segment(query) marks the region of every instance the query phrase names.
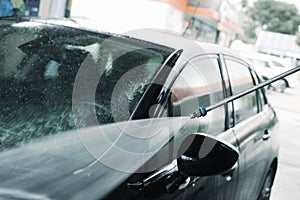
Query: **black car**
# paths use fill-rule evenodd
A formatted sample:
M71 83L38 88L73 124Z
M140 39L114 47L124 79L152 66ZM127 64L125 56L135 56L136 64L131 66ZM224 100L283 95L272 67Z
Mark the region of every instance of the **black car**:
M216 45L199 43L165 31L151 30L138 30L121 35L88 30L70 21L15 19L6 18L0 20L0 155L0 199L210 199L240 200L253 199L269 199L278 163L278 126L276 114L268 102L264 90L260 89L208 112L204 117L198 118L191 117L195 110L205 111L205 107L212 105L258 84L260 80L255 71L237 53Z

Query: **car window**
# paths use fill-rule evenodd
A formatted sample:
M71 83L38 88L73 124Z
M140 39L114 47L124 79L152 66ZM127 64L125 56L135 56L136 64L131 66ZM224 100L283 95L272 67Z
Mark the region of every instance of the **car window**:
M172 88L172 116L190 116L191 113L200 106L208 106L220 101L224 98L222 83L217 57L212 56L210 57L207 56L203 57L198 57L192 60L185 67L179 75L174 84ZM217 133L224 131L225 127L225 111L224 107L220 107L216 109L211 111L203 118L199 119L200 123L199 131L203 132L212 133L212 134Z
M143 48L143 43L123 38L113 37L109 35L85 31L64 27L42 26L30 23L21 24L0 28L0 93L1 97L0 108L0 147L11 146L40 137L74 129L75 127L74 114L80 116L78 123L82 127L110 123L117 121L127 120L143 93L152 76L173 50L152 44L151 48ZM96 86L95 97L92 102L84 102L91 105L82 109L78 108L75 113L72 109L72 98L74 83L80 67L84 64L96 73L104 72ZM97 124L92 124L88 121L93 110L96 110ZM117 109L126 108L128 112L118 112L118 117L114 117L113 109ZM93 83L90 77L86 75L83 84L88 85Z
M226 57L225 60L229 75L231 86L233 96L234 95L238 94L241 92L254 86L252 75L251 76L250 70L247 65L242 62L239 61L239 60L228 57ZM255 91L238 99L233 102L234 104L234 118L235 124L236 124L254 115L258 112L258 105L256 92Z
M258 106L258 110L259 112L262 111L264 105L267 104L267 99L265 95L265 91L264 88L260 88L262 89L257 90L257 96ZM255 71L251 70L250 69L253 78L256 85L261 83L261 81L259 77Z

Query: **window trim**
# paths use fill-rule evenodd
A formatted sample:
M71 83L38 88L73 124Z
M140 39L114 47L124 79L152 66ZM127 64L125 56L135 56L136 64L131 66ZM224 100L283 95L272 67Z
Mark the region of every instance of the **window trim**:
M248 63L244 61L239 58L229 55L225 54L224 53L222 57L224 64L223 62L225 69L226 67L227 74L229 79L230 93L231 97L233 95L232 88L231 79L229 75L228 68L227 63L226 65L226 60L230 60L234 62L236 62L248 68L248 70L250 74L252 80L253 86L257 85L255 80L253 76L253 72L256 74L249 64ZM258 114L260 111L260 101L258 97L258 91L255 91L257 109L256 113ZM233 102L232 100L233 116L233 123L232 127L236 125L241 122L236 123L235 112L236 114L235 107ZM241 120L243 121L245 120Z
M177 117L173 115L172 88L174 87L174 83L175 83L178 77L187 66L196 59L204 59L202 60L209 59L216 59L217 67L216 65L216 70L217 70L220 77L221 83L221 85L222 99L226 98L225 89L223 83L224 81L220 66L221 65L221 61L220 54L218 53L207 53L203 54L198 54L193 56L188 60L181 65L179 70L176 75L171 82L171 86L170 84L169 89L170 87L167 100L167 116L170 117ZM228 106L224 105L224 129L221 131L223 132L227 130L226 123L228 110L227 112L227 107ZM194 108L197 109L197 108L198 107Z
M201 57L208 58L216 58L217 60L219 73L220 73L222 81L223 83L223 78L222 74L220 70L220 58L219 54L213 53L200 53L202 54L197 54L188 59L188 60L181 65L179 70L178 72L171 82L170 86L169 87L168 100L167 104L169 104L171 105L167 105L167 109L168 115L167 116L169 117L173 117L172 97L172 89L174 85L174 84L179 76L182 72L188 65L190 63L195 59L197 59ZM223 99L224 97L225 99L224 92L224 87L222 82ZM172 113L172 115L168 114L170 113ZM226 113L226 108L225 111ZM197 109L196 107L195 109ZM172 110L169 110L170 109Z
M223 54L219 54L219 66L223 83L223 89L225 96L225 98L232 96L232 91L231 82L227 67L225 61L224 55ZM226 114L225 119L225 130L227 130L233 127L235 124L234 110L233 101L232 101L228 103L227 103L225 107ZM225 73L228 78L228 83L229 93L227 93L226 88L225 75Z

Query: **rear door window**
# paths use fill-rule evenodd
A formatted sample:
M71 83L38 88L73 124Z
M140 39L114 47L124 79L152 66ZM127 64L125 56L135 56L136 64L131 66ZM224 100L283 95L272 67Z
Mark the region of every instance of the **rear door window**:
M237 59L229 57L225 57L225 62L228 70L231 86L232 91L232 95L235 95L240 93L241 92L254 86L254 81L249 68L245 63ZM258 108L257 95L255 91L251 93L242 97L241 97L233 102L234 104L234 118L235 124L236 124L254 115L258 112Z

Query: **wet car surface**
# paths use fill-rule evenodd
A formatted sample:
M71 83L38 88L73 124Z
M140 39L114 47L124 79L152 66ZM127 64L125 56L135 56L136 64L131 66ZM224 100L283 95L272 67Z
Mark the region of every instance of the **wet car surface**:
M209 106L258 84L260 80L252 67L236 53L222 47L210 44L202 44L177 35L155 30L145 30L135 31L120 35L86 30L82 28L60 25L42 20L25 20L1 19L0 24L0 76L1 80L0 125L0 197L6 199L187 199L268 199L277 167L278 145L277 118L273 108L269 105L263 89L256 91L213 110L202 118L191 119L190 115L200 106Z

